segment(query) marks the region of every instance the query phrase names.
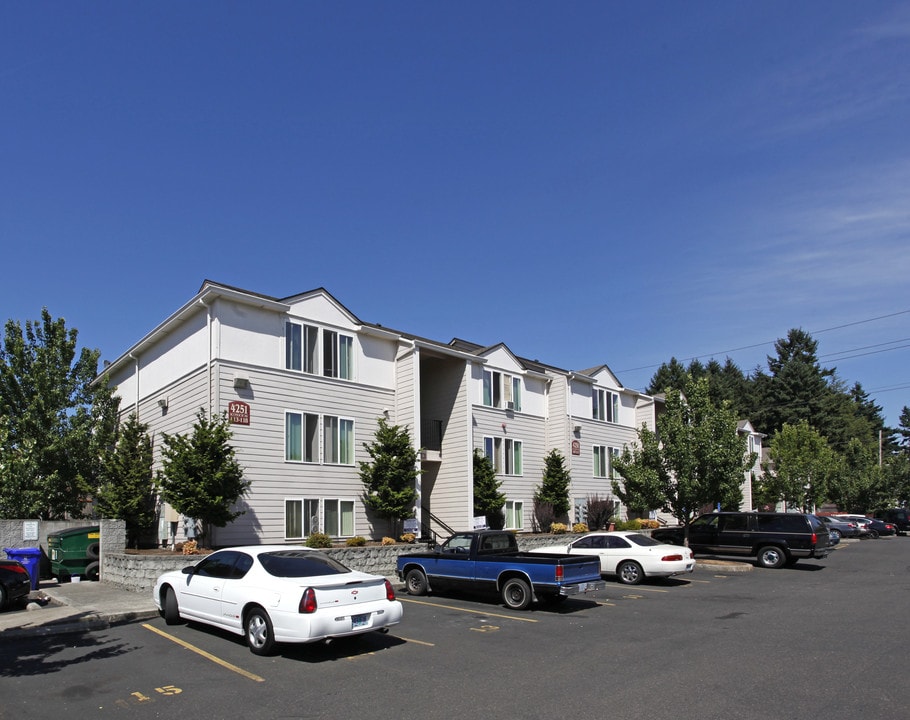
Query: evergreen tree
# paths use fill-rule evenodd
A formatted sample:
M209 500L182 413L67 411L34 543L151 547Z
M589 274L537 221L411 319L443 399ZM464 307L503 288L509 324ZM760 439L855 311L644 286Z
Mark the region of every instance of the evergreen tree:
M506 500L506 495L499 490L503 482L497 480L495 470L489 458L476 448L473 454L473 504L475 516L485 516L488 526L494 529L501 529L504 524L504 516L502 510Z
M415 502L417 498L416 480L420 473L417 466L418 454L412 444L408 429L397 425L389 425L385 418L379 418L374 442L362 445L371 458L372 462L360 462L360 477L364 487L363 501L365 505L389 521L391 533L395 536L397 521L413 516Z
M899 419L899 427L897 431L898 439L898 446L903 454L910 456L910 407L903 406Z
M565 465L565 458L558 450L553 449L544 457L544 471L541 484L534 493L534 503L544 503L551 506L556 519L567 519L570 507L569 490L571 479L570 474Z
M231 433L225 413L208 418L204 409L199 409L190 435L170 435L163 432L163 470L157 476L162 498L178 512L202 523L202 538L208 537L210 526L223 527L246 511L233 509L248 490L250 483L243 478L243 470L236 459L234 448L229 444Z
M147 432L148 426L140 422L134 412L119 430L114 450L107 456L102 473L102 481L95 498L96 507L104 516L125 520L128 545L137 548L143 535L153 528L157 517L157 492L153 468L153 452L152 441Z

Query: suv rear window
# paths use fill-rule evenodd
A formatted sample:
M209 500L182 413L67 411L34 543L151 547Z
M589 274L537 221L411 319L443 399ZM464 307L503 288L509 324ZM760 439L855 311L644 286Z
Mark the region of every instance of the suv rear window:
M805 516L798 514L780 514L776 515L758 515L758 527L760 531L773 532L800 532L805 533L807 530L807 522Z

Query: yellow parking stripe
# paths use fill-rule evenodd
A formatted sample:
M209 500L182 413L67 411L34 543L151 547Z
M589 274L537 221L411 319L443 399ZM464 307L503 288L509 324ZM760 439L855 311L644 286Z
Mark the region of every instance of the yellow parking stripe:
M141 625L151 631L184 647L221 666L256 682L264 682L264 678L242 669L192 645L176 637L158 629L148 624Z
M421 601L400 597L398 599L402 602L417 604L468 613L472 613L491 617L495 617L524 622L537 623L536 619L520 617L470 609L463 608L425 601Z

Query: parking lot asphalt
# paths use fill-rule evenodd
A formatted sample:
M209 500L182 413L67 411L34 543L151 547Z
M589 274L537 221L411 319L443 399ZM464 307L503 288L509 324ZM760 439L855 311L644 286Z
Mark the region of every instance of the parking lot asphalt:
M15 608L0 612L0 639L25 636L61 634L105 629L114 624L148 619L157 616L158 612L153 600L151 591L135 592L110 583L93 582L60 583L52 579L40 581L38 589L30 593L28 605L23 609ZM734 573L752 571L753 565L749 562L698 558L695 571ZM403 593L403 587L397 578L390 578L399 593Z

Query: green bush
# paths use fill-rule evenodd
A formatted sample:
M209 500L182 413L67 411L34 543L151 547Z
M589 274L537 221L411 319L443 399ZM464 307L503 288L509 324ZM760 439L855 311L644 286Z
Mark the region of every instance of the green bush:
M316 548L328 548L332 547L332 541L329 535L323 533L315 532L308 537L305 543L307 547Z
M365 545L367 541L364 537L360 536L355 536L347 539L346 544L347 547L361 547Z

